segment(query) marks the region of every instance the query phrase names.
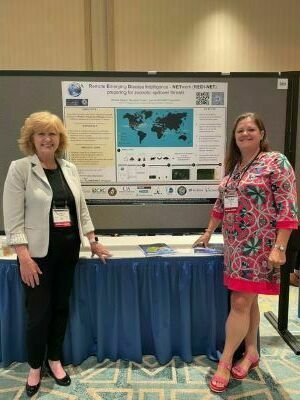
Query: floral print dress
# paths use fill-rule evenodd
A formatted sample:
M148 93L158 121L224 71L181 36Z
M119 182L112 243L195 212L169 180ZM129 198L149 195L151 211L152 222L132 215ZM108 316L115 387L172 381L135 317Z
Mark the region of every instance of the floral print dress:
M220 195L215 204L212 212L212 216L222 221L222 229L224 240L224 283L230 290L267 294L278 294L280 289L280 269L271 269L268 264L268 256L275 242L278 229L298 229L295 174L288 160L283 154L276 152L260 153L248 169L238 172L238 164L231 175L225 177L220 184L219 191ZM238 208L233 212L224 211L224 194L227 190L236 192L238 197Z

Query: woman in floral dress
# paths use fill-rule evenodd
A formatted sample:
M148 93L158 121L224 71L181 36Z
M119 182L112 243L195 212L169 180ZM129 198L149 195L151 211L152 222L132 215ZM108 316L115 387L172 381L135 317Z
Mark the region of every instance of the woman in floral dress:
M295 176L291 165L282 153L269 151L265 127L259 116L254 113L246 113L239 116L235 122L225 166L226 174L219 187L220 196L215 203L206 232L198 238L194 245L207 245L213 232L221 222L224 241L224 283L231 291L231 309L226 324L226 339L223 353L216 372L210 383L210 389L215 392L223 392L227 388L231 374L236 379L244 379L251 368L258 366L259 360L257 345L257 337L259 322L258 294L279 294L280 286L280 266L286 262L285 250L292 230L298 228ZM245 343L245 352L243 358L232 368L233 356L243 339Z

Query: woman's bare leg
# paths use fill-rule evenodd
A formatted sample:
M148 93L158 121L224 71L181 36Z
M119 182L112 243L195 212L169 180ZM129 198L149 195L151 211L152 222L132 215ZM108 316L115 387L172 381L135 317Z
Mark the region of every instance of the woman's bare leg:
M245 355L250 355L251 358L254 359L259 356L258 352L257 343L257 338L260 319L260 315L258 303L258 297L257 295L253 302L250 313L250 321L249 328L247 334L245 338ZM252 361L244 357L238 364L243 370L247 370L252 365Z
M233 355L241 343L247 335L250 327L251 312L253 304L257 299L257 295L252 293L240 292L231 292L231 309L226 322L226 337L225 344L221 359L224 362L228 364L232 364ZM216 374L228 380L230 376L230 371L219 365ZM213 384L220 387L223 385L213 380Z

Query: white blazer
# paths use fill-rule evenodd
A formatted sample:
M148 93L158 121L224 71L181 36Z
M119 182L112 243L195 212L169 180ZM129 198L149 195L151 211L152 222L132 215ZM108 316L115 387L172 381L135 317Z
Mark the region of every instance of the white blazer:
M13 161L10 165L4 186L3 199L4 226L8 245L27 244L31 257L45 257L48 251L49 241L49 215L53 193L37 154ZM74 164L63 159L57 159L59 165L73 195L75 200L79 231L81 242L84 243L84 235L95 230L93 226L81 187L80 180L77 170Z

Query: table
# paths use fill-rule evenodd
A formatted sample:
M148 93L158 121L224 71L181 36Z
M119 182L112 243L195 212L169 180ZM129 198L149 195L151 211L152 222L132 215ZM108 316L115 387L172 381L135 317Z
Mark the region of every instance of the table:
M79 364L91 355L96 356L99 362L106 358L113 360L123 359L141 362L143 355L150 354L155 355L160 364L165 364L174 356L180 356L184 362L191 362L193 356L202 354L216 361L223 348L225 335L224 328L228 310L228 294L223 285L223 256L178 256L140 258L112 258L104 265L97 259L81 258L76 266L74 288L71 298L70 317L64 344L64 364ZM26 314L24 310L22 289L16 260L0 260L0 364L7 367L12 361L25 362L26 352L24 338Z

